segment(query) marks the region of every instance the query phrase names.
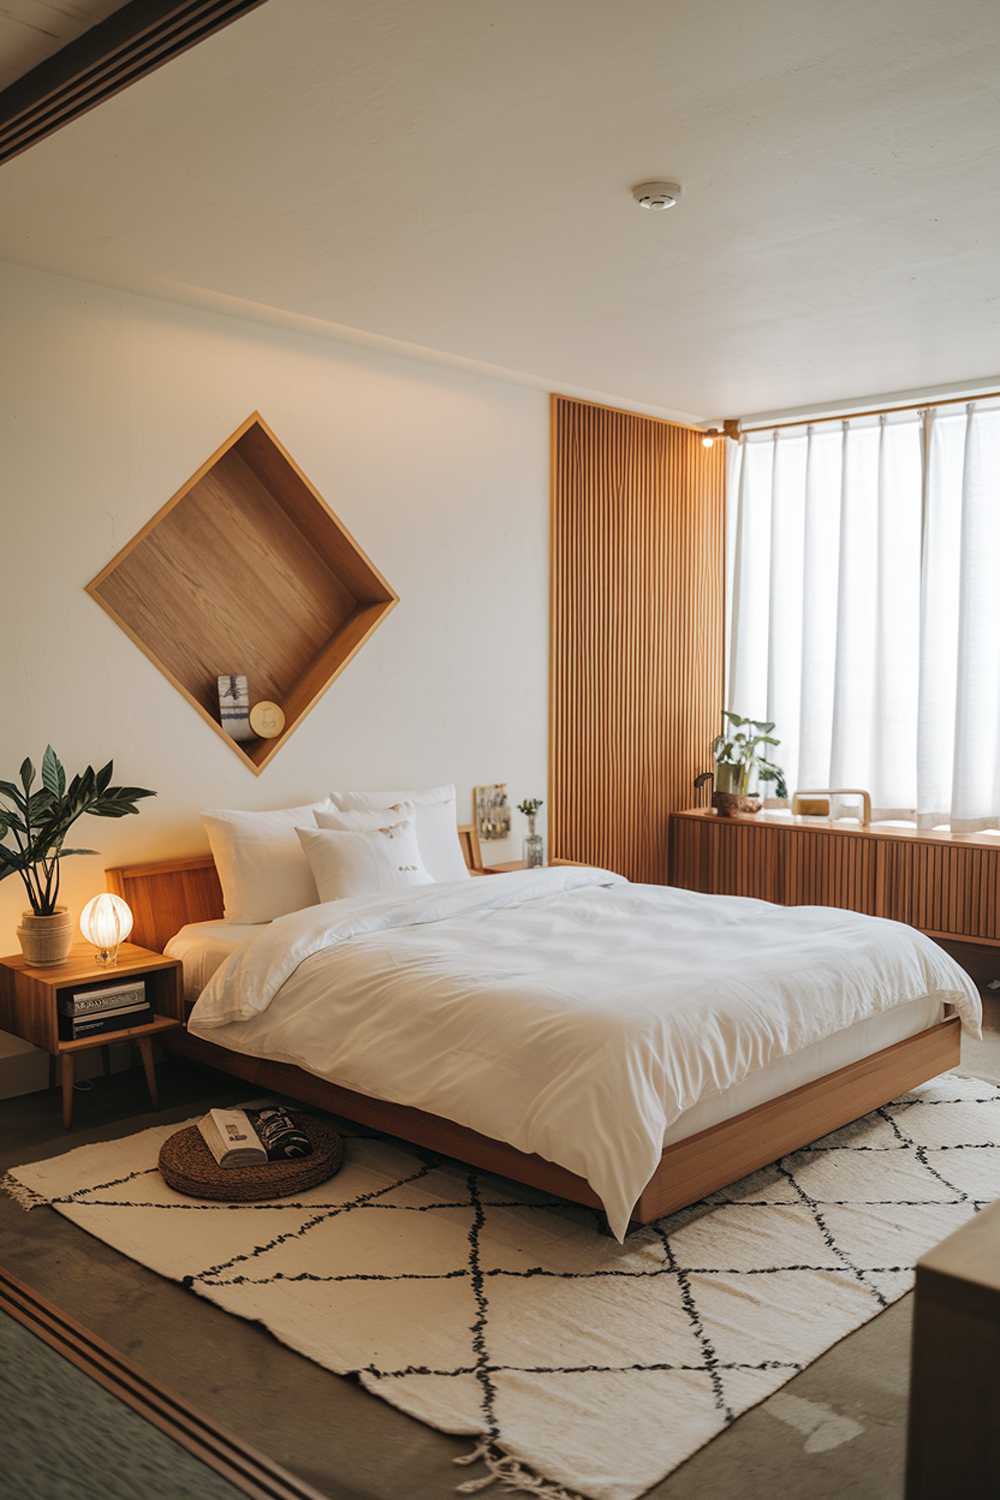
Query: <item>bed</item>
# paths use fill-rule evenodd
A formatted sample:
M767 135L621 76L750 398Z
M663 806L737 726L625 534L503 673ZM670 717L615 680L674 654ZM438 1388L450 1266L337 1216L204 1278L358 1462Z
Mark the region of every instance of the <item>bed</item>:
M902 925L824 908L778 908L768 903L641 886L583 867L503 875L424 889L368 911L340 901L286 916L263 935L227 930L212 861L203 857L108 871L109 887L128 899L136 915L135 940L181 957L193 1012L186 1031L173 1035L171 1051L549 1193L603 1210L615 1235L682 1207L885 1103L959 1062L960 1028L979 1029L979 999L971 980L936 944ZM752 969L783 985L779 1024L746 977ZM657 987L662 978L681 999L661 1015ZM476 856L471 840L463 840L470 869Z

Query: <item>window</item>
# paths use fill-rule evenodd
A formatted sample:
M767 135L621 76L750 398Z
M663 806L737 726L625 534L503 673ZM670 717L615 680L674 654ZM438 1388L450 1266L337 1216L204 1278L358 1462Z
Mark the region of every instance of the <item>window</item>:
M775 720L788 787L865 786L872 794L876 818L915 819L923 828L946 824L961 832L996 827L1000 818L1000 406L989 402L750 434L728 452L727 704L743 714Z

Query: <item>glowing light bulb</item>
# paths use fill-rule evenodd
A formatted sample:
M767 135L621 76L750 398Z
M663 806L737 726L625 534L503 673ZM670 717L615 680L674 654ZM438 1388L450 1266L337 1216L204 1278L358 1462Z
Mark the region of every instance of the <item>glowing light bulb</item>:
M714 435L707 433L702 438L702 443L705 448L711 448L714 443Z
M127 903L116 895L104 892L88 901L80 916L80 928L83 936L98 949L97 961L111 965L117 963L119 945L128 938L133 926L133 915Z

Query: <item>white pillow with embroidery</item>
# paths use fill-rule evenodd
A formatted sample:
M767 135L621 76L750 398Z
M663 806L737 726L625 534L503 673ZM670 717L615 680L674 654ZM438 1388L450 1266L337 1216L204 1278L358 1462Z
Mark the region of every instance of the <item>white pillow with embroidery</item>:
M413 816L394 821L383 821L382 826L358 831L299 828L297 834L314 879L321 903L350 897L386 894L435 882L423 864Z
M399 802L387 808L342 811L331 804L322 811L315 814L317 826L324 829L342 832L367 832L391 822L396 822L408 817L413 818L416 826L414 803L409 802Z
M435 881L444 882L470 879L458 835L455 786L450 784L421 790L376 792L331 792L332 801L341 813L356 812L384 811L403 803L413 803L419 845L425 866Z

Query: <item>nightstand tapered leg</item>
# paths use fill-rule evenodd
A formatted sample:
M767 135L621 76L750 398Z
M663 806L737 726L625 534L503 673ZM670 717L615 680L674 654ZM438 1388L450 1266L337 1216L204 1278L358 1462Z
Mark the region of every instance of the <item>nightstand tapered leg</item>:
M74 1073L74 1056L70 1053L65 1053L60 1056L61 1073L62 1111L64 1128L69 1129L72 1123L73 1107Z
M158 1096L152 1038L147 1036L136 1039L141 1056L150 1098L154 1108L158 1108Z

